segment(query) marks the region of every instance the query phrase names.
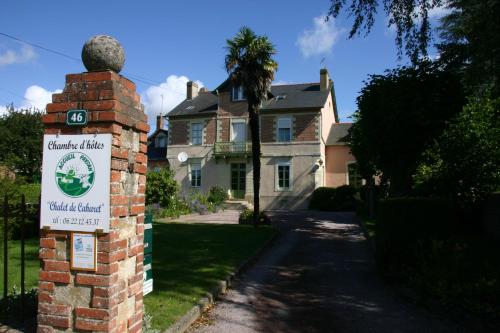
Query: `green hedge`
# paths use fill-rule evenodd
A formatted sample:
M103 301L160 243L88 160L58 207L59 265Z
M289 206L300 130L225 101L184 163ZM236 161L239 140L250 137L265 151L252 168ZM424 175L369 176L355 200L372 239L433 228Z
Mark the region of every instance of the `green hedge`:
M434 198L394 198L381 201L378 206L376 219L375 232L377 263L386 268L391 267L397 269L405 265L411 265L416 259L420 252L419 248L425 247L425 243L434 240L446 239L458 229L458 216L456 208L449 200Z
M346 185L335 188L325 187L319 187L313 192L309 206L310 209L313 209L325 211L351 211L356 210L358 202L356 198L357 190L353 187Z

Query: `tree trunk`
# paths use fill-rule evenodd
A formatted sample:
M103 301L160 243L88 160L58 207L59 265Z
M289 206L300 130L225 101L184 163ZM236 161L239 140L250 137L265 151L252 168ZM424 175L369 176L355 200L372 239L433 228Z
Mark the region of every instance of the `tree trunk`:
M253 176L253 188L254 196L253 194L254 201L253 205L254 205L253 221L254 227L258 225L259 220L260 202L260 176L261 164L260 157L261 153L260 140L260 131L259 116L256 107L249 105L250 130L251 134L252 146Z

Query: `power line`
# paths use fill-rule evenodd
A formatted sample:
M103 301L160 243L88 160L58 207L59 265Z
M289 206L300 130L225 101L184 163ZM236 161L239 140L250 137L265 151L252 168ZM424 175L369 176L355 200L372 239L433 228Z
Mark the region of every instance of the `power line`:
M81 61L80 59L76 58L59 51L46 47L33 43L27 41L17 37L4 33L0 32L0 36L1 35L6 37L31 46L66 58L80 63ZM126 76L144 84L152 85L156 85L160 86L162 83L132 73L124 72Z

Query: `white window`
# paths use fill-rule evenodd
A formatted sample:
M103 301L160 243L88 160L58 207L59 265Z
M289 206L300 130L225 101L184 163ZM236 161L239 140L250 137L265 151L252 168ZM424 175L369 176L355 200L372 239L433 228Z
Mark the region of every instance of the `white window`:
M237 101L246 100L246 96L244 92L244 90L242 86L232 87L232 99L233 101Z
M166 136L164 134L160 134L156 137L155 142L155 146L159 148L166 147Z
M203 128L202 123L191 123L191 144L194 145L201 145L202 143L202 138Z
M276 190L281 191L286 191L291 190L291 165L290 161L283 162L282 160L282 162L278 162L276 165Z
M234 142L245 142L246 140L246 121L243 119L233 119L231 123L231 141Z
M277 123L277 135L278 133L277 141L280 142L290 142L291 140L291 118L287 117L288 118L278 118Z
M201 162L199 161L191 161L189 167L190 165L190 178L191 186L194 187L200 187L201 185Z

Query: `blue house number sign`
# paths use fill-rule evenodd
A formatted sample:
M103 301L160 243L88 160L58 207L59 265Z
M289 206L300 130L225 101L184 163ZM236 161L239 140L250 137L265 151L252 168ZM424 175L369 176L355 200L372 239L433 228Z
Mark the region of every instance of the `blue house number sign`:
M86 125L87 123L87 111L85 110L69 110L67 113L66 124L72 126L79 126Z

